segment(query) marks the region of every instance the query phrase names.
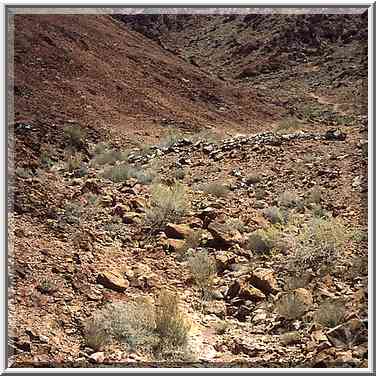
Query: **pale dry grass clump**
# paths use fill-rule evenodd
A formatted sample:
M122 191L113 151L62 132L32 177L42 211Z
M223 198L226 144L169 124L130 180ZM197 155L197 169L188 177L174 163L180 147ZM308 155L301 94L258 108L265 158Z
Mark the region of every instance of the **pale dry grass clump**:
M303 300L297 295L293 292L288 292L281 297L275 304L275 308L278 314L286 319L293 320L299 319L304 315L307 310L307 307Z
M293 264L296 268L305 270L309 268L318 269L322 266L328 266L332 265L338 256L350 234L341 220L338 218L328 217L330 218L314 218L304 225L297 237L297 244L296 251L294 255Z
M272 225L265 229L259 229L250 234L247 241L247 248L250 250L260 254L270 254L271 250L280 251L284 251L288 248L289 244L287 236L288 235L283 233L283 227L276 225Z
M223 183L217 182L211 182L213 183L209 183L202 186L202 189L205 194L209 194L219 198L227 196L227 195L229 192L229 188L225 185Z
M153 185L151 191L152 195L150 203L150 207L146 209L146 220L147 224L153 227L159 228L168 223L169 222L177 222L186 213L188 206L185 196L185 188L183 184L176 182L172 186L168 186L160 184Z
M155 346L154 350L158 353L171 352L171 350L182 349L186 347L188 339L188 335L190 328L190 323L182 312L179 307L179 300L176 293L172 293L166 290L162 290L157 300L155 308L155 331L158 337L158 341Z
M214 262L212 258L205 252L199 252L189 257L188 262L189 268L191 272L193 280L197 286L202 292L204 296L210 294L216 274L216 267Z
M165 353L184 349L187 344L190 325L188 320L179 308L179 300L177 295L166 290L162 290L155 303L151 299L142 297L136 298L134 301L110 303L100 310L87 320L84 326L85 339L88 346L98 351L113 341L121 342L126 344L132 349L139 349L160 355Z
M343 302L327 301L322 303L320 307L316 313L316 321L320 324L325 327L331 328L337 326L345 321L346 311Z

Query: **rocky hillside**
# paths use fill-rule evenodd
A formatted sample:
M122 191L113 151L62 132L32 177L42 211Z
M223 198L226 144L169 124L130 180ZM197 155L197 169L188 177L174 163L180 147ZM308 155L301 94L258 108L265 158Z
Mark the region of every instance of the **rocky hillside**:
M160 48L158 44L147 38L126 28L123 24L108 16L74 16L46 15L32 16L16 15L14 25L15 38L14 53L14 73L15 129L23 143L16 146L16 160L22 162L21 158L33 159L40 154L39 145L50 143L61 145L62 129L68 124L78 124L89 131L92 141L104 140L109 137L120 145L126 142L154 140L170 126L182 128L193 132L212 127L219 129L236 129L245 131L260 129L260 121L273 118L281 109L258 97L253 90L236 88L208 75L175 55Z
M367 119L364 112L366 101L353 93L366 87L365 18L343 18L342 29L332 29L332 17L288 17L289 30L282 30L284 21L275 16L235 16L136 17L31 15L16 16L14 67L15 115L15 165L9 190L14 200L9 217L9 360L12 367L240 367L261 368L316 367L368 367ZM284 64L242 74L248 66L269 59L277 52L288 57ZM244 48L257 40L256 48ZM335 78L340 71L349 73Z

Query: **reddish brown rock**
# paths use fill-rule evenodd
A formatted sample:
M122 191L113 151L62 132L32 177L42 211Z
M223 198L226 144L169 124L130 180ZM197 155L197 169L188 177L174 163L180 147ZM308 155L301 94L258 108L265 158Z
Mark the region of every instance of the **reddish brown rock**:
M168 223L165 228L164 231L167 236L167 237L177 239L184 239L190 236L193 232L193 231L188 225L184 224L179 224L181 225L176 224Z
M253 271L249 281L251 285L257 288L263 292L265 294L269 294L275 292L278 288L277 281L275 277L274 272L273 270L269 269L268 269L259 268L254 271Z
M97 278L98 283L103 285L103 286L116 291L122 292L128 288L129 286L129 282L123 277L121 273L114 271L106 271L100 273Z

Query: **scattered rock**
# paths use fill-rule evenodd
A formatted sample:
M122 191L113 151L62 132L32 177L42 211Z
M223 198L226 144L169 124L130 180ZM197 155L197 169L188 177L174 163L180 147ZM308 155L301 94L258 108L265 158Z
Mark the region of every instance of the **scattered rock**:
M166 239L165 241L169 249L173 251L178 252L184 249L186 243L185 240L177 239Z
M365 325L363 321L358 319L353 319L343 324L341 324L329 330L326 334L330 342L333 346L338 347L346 347L346 346L359 344L368 341L367 331Z
M235 244L243 242L243 238L239 231L235 229L227 227L222 224L214 222L211 222L208 227L208 229L214 238L211 246L215 248L225 248L225 249L229 248Z
M303 288L298 288L293 291L296 299L297 299L303 303L307 308L308 311L313 304L313 298L311 292Z
M253 271L249 281L251 285L252 285L262 291L265 295L275 292L278 288L277 281L273 271L274 270L268 269L259 268L254 271Z
M345 133L338 129L335 130L331 129L326 132L324 137L325 137L326 140L330 140L334 141L336 140L343 141L345 140L347 135Z
M142 222L142 218L141 214L133 212L128 212L124 214L123 213L122 219L123 223L128 224L138 224Z
M250 286L250 287L241 288L238 295L241 298L247 300L255 301L259 301L265 299L266 296L258 289L254 287Z
M216 262L217 270L219 273L223 273L224 271L229 269L231 264L235 263L235 256L227 251L220 251L215 253L215 258Z
M93 363L99 364L103 363L105 359L105 355L104 352L97 352L89 356L89 361Z
M144 212L146 207L147 207L147 202L145 198L141 197L136 197L130 201L132 208L138 212Z
M193 230L187 225L182 224L180 225L176 224L168 223L165 228L164 231L167 236L167 237L177 239L185 239L190 236L193 232Z
M122 292L128 288L129 286L129 282L125 279L121 273L114 271L106 271L100 273L97 278L97 282L107 288L117 291Z

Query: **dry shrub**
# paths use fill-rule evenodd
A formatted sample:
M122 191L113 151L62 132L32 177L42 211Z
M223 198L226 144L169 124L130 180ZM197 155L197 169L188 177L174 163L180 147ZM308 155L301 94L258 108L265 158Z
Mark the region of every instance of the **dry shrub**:
M176 182L171 186L167 186L160 184L156 184L151 188L152 196L150 206L146 211L146 223L151 226L156 228L160 228L168 222L177 222L187 212L187 203L185 197L185 189L183 185L177 182Z
M149 347L155 344L154 323L154 316L153 305L146 301L139 300L134 302L119 302L109 304L95 314L86 322L85 329L85 336L87 344L97 350L113 340L116 340L127 343L132 348L139 346L144 346Z
M166 290L162 290L157 300L155 308L155 331L158 336L158 342L156 345L155 350L159 353L168 352L175 349L183 348L187 345L188 337L188 333L190 329L190 324L179 308L179 300L177 294Z
M224 230L227 231L237 230L242 233L244 233L246 230L247 229L243 221L237 218L228 218L224 224L223 225Z
M336 326L344 322L346 314L346 311L343 302L334 301L330 302L331 301L326 301L321 304L319 309L316 313L316 321L323 326L331 328Z
M205 194L210 194L216 197L223 197L227 196L228 192L229 192L229 188L225 185L221 183L217 182L212 182L214 183L210 183L203 186L202 189Z
M124 163L123 164L117 165L107 169L104 171L103 176L104 177L116 183L123 182L127 180L132 177L133 172L133 168L128 165L128 164Z
M103 151L95 156L94 160L93 161L93 165L97 165L114 164L118 161L123 161L127 159L127 153L123 152L119 150L111 150L107 151Z
M264 216L273 224L279 224L286 223L287 221L286 215L287 213L283 211L279 208L275 206L271 206L273 207L266 208L264 211Z
M188 258L188 263L193 279L195 283L201 290L204 295L210 294L213 284L216 273L216 268L215 263L209 255L205 252L199 252L192 256Z
M303 227L297 238L297 248L292 263L298 270L305 270L309 268L319 269L323 266L331 266L337 258L345 243L349 236L349 233L341 220L337 218L329 217L331 218L313 218L306 224Z
M295 320L301 318L304 314L306 312L307 308L306 304L293 292L288 292L281 297L275 304L275 308L278 314L283 317L290 320Z
M86 321L84 329L85 338L87 345L98 351L114 340L125 343L132 349L141 348L148 351L154 351L160 355L167 351L183 349L186 346L190 327L189 323L179 308L179 300L176 294L163 290L160 294L155 304L146 298L139 298L132 302L118 302L109 304L99 311Z
M75 124L74 126L68 126L64 128L64 133L67 140L70 146L79 147L80 147L86 135L85 131Z
M293 117L288 117L290 118L283 119L278 125L275 129L275 132L280 133L285 133L299 130L300 128L301 127L299 122L298 119L297 119Z
M288 246L288 243L285 236L282 231L282 228L278 226L271 226L265 229L259 229L250 234L248 238L247 245L248 249L257 253L264 253L269 254L273 250L285 251Z
M279 197L279 205L286 208L292 208L298 205L299 205L300 201L296 193L291 191L284 191Z

